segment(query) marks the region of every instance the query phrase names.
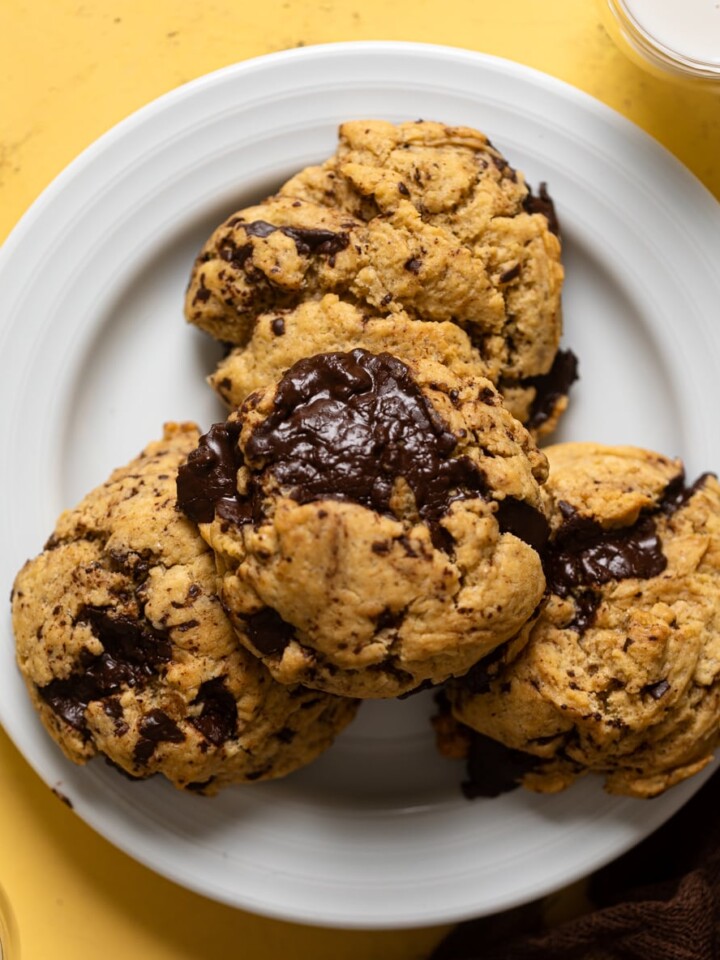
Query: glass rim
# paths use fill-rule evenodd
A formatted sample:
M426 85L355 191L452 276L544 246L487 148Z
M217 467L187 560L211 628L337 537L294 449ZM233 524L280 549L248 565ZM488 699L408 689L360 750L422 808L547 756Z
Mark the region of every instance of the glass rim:
M641 54L661 66L686 76L716 80L720 79L720 64L687 55L669 47L658 39L641 24L628 6L626 0L607 0L608 6L626 33L627 38Z

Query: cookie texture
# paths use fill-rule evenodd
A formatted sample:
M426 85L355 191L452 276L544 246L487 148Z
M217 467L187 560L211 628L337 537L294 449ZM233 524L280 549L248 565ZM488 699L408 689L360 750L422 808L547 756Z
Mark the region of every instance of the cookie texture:
M521 653L494 673L472 674L447 688L454 715L464 725L534 759L520 778L525 787L543 792L561 790L586 771L602 773L609 792L651 798L703 768L710 760L720 732L720 485L711 474L686 487L682 463L638 448L575 443L547 448L551 471L546 490L552 499L551 536L545 560L549 597Z
M403 312L390 317L374 316L332 294L328 294L320 300L309 300L292 310L267 312L256 319L251 338L245 348L233 350L221 362L208 381L230 408L239 407L250 393L276 383L294 363L306 357L322 353L349 351L357 347L376 353L388 352L402 361L428 360L443 364L459 378L485 377L487 367L467 336L458 326L448 321L430 324L414 320Z
M211 795L225 784L280 777L316 758L354 715L355 703L299 687L285 687L276 683L259 661L240 647L217 596L214 558L192 522L176 510L176 469L198 442L199 432L192 424L169 424L162 440L150 444L133 462L117 470L75 508L62 514L44 551L20 570L12 591L12 608L18 664L44 725L70 759L81 764L99 753L134 779L161 773L176 786Z
M404 363L388 354L358 349L322 354L296 362L273 386L252 394L241 409L209 431L178 474L178 501L214 550L221 579L221 595L241 641L284 684L299 683L346 697L393 697L459 674L516 633L533 612L545 589L539 551L548 531L539 484L544 480L547 463L524 428L508 414L490 381L459 379L442 363L421 358Z
M448 318L463 323L491 368L490 377L504 390L525 391L524 403L532 403L534 386L526 379L550 373L561 334L561 291L563 278L558 222L553 205L544 188L535 197L519 171L515 171L481 131L426 121L394 124L383 121L358 120L341 124L337 153L323 164L302 171L283 186L280 193L344 211L361 220L392 218L409 205L417 211L423 222L452 238L481 263L495 295L492 307L500 312L493 322L467 323L453 312L452 300L447 300Z
M551 432L564 407L570 380L557 390L569 364L556 362L561 331L561 290L563 278L556 216L547 194L534 198L521 177L477 130L423 122L394 125L379 121L358 121L341 125L338 152L322 166L305 169L283 186L278 195L234 214L208 239L193 268L186 299L186 318L215 337L241 348L247 344L259 315L287 310L330 293L359 308L367 317L455 323L467 332L482 361L485 375L500 387L512 412L540 434Z

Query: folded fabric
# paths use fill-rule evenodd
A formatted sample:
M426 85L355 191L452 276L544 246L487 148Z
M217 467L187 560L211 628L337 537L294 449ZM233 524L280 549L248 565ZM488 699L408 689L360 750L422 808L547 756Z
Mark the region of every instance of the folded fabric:
M587 894L595 909L549 929L547 919L547 899L497 915L460 924L440 945L429 960L716 960L720 955L720 777L716 774L680 812L641 844L593 876L588 882Z

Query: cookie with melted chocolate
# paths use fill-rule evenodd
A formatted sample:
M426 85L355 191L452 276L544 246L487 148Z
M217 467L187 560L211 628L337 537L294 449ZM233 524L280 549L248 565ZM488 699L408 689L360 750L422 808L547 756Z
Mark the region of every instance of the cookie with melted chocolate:
M550 539L543 557L549 597L518 657L502 664L482 685L472 684L473 673L447 688L456 718L476 731L544 761L522 777L525 786L546 793L563 788L584 772L602 773L609 792L645 797L656 795L706 766L720 738L720 484L708 473L688 485L681 462L634 447L606 447L589 443L572 443L546 448L551 470L546 489L552 502Z
M265 341L256 326L269 323L275 333L288 323L283 314L332 294L359 310L366 320L453 324L465 331L480 364L479 373L498 385L511 412L539 436L551 433L566 406L568 389L577 375L575 358L557 352L562 326L560 300L563 277L557 216L545 186L537 198L482 133L468 128L418 122L395 125L380 121L361 121L342 124L338 152L322 166L306 168L285 184L277 195L233 214L212 234L194 264L185 304L186 319L220 340L233 344L238 358L246 344L257 355ZM310 328L314 349L297 352L294 357L365 345L361 340L340 346L331 335L324 344ZM223 396L237 393L238 385L224 364L212 380ZM234 386L223 390L218 385L228 378Z
M466 671L476 661L514 634L531 615L545 590L540 553L548 533L540 489L547 463L524 428L508 414L490 381L459 379L441 362L424 359L404 362L389 354L359 349L321 354L298 361L271 387L251 395L227 423L214 426L178 473L178 502L215 551L221 578L221 595L241 642L260 658L279 682L302 684L342 696L369 698L393 697Z
M43 553L23 566L11 592L18 664L44 725L69 759L80 764L99 754L134 779L161 773L177 787L209 794L228 784L280 777L316 758L355 714L356 703L298 687L280 686L256 658L240 647L217 596L214 558L193 523L176 510L175 492L177 467L197 444L200 434L193 424L168 425L162 438L61 517Z
M520 171L514 169L481 131L429 121L394 124L376 120L357 120L341 124L337 152L324 163L301 171L281 188L281 195L323 205L369 223L405 219L409 210L416 211L423 223L469 254L473 263L480 263L488 283L485 299L495 312L476 319L462 312L463 284L449 275L443 291L445 314L427 318L454 320L464 328L488 365L489 377L498 385L514 415L541 435L550 434L567 404L567 389L576 372L556 358L562 327L561 294L563 279L559 220L545 183L534 196ZM421 253L414 258L417 282L427 283L428 257ZM391 302L412 310L388 288ZM381 261L386 252L380 247L378 255ZM406 274L409 262L400 261Z

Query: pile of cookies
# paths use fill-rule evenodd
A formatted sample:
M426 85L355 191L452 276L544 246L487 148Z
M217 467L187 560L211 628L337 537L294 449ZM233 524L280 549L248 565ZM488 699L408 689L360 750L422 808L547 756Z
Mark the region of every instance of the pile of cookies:
M491 794L519 785L554 792L588 770L603 773L610 791L650 797L706 765L720 736L718 605L720 585L720 486L711 474L686 487L681 463L640 449L564 443L541 451L536 444L556 427L577 374L574 355L560 349L562 272L558 221L544 186L537 197L481 132L430 122L353 121L342 125L337 152L323 164L300 171L271 198L234 214L213 233L194 264L186 298L186 319L228 346L209 382L231 412L203 435L193 424L168 425L162 438L61 517L44 551L18 574L12 596L18 663L45 726L71 759L80 763L99 753L132 778L161 773L179 787L210 794L227 784L282 776L312 761L352 718L361 699L402 697L428 687L441 687L435 726L442 753L469 758L468 795Z

